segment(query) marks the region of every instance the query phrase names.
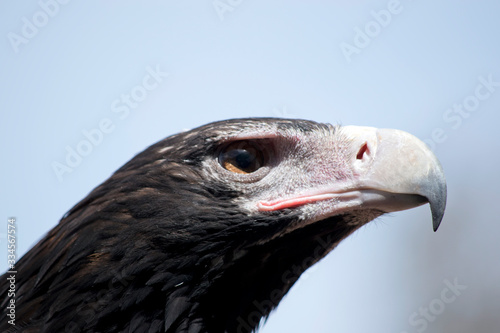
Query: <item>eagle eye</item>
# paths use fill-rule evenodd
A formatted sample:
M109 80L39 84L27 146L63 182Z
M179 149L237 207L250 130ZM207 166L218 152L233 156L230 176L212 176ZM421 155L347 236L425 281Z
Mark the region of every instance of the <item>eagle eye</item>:
M259 146L252 142L248 141L238 141L230 144L221 151L218 158L220 165L227 170L235 173L244 174L252 173L256 171L264 165L264 155Z

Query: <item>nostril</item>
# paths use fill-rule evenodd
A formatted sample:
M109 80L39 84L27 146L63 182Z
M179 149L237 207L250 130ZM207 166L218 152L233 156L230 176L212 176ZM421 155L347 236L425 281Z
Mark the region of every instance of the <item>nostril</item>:
M359 160L363 159L364 154L368 151L368 147L367 143L364 143L358 152L356 158Z

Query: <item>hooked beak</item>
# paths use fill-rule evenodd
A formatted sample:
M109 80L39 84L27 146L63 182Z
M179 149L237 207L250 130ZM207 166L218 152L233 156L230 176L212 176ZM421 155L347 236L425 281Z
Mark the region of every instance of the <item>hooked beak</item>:
M374 199L373 204L387 212L403 210L418 206L428 202L431 209L434 232L438 229L443 217L446 205L447 191L446 183L442 167L436 157L427 145L412 135L403 131L388 129L379 129L368 127L347 126L342 129L343 133L354 141L353 147L357 149L356 158L353 164L354 171L359 176L357 187L362 189L371 190L384 195L384 202Z

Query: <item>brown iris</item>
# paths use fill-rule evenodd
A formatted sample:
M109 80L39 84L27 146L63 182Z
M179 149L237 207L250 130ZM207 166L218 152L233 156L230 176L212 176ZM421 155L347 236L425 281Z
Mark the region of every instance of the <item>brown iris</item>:
M219 163L227 170L235 173L246 174L254 172L264 165L264 157L262 152L258 145L250 141L238 141L230 144L223 149L219 155Z

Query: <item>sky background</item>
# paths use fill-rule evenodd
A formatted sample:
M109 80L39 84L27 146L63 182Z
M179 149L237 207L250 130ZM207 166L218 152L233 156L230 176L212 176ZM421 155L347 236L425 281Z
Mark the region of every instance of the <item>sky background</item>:
M402 129L413 134L430 144L444 167L449 189L447 211L438 233L433 233L429 205L385 216L357 231L317 265L306 271L260 331L264 333L335 332L414 333L418 332L497 333L500 326L500 222L498 217L500 146L498 126L500 119L500 1L344 1L265 1L261 0L179 1L28 1L0 1L0 151L1 155L0 234L0 269L7 270L7 218L16 217L18 257L25 253L76 203L142 149L171 134L221 119L256 116L302 118L323 122ZM85 135L99 130L102 136L89 145ZM78 149L86 154L80 159L66 159Z

